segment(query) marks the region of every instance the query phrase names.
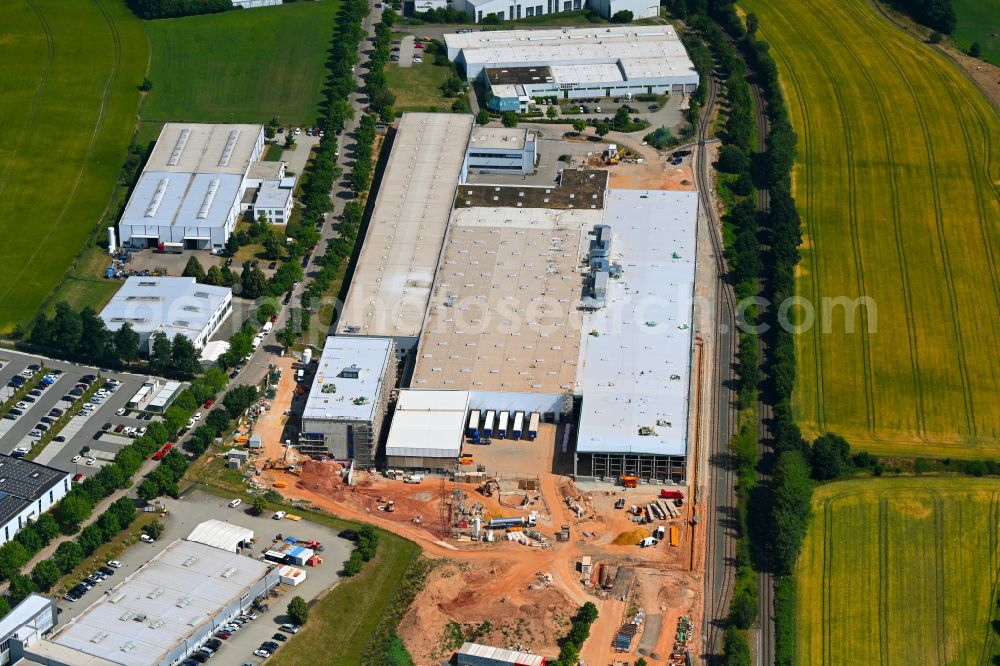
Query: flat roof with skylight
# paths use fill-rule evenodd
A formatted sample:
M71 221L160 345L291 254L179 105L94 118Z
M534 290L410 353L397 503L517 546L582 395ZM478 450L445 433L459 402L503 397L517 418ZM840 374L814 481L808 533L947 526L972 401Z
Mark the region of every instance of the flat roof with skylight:
M322 352L317 361L317 369L303 413L302 419L358 420L371 422L375 420L375 411L380 403L379 397L387 388L384 384L387 367L396 362L392 341L386 338L373 338L354 336L329 336L326 341Z
M150 561L48 638L53 644L124 666L147 666L158 664L180 645L219 614L221 610L245 594L268 573L269 564L193 541L179 540L169 545Z
M559 393L574 389L580 345L582 279L580 263L584 234L603 219L602 209L495 208L461 208L454 212L428 311L412 381L414 388L443 388L514 392Z
M186 173L210 173L244 175L248 172L250 165L259 155L259 148L263 143L263 126L247 124L166 123L162 129L145 167L145 171L156 171Z
M474 116L464 114L406 113L401 118L348 294L337 324L337 332L365 335L415 337L419 334L458 182L461 176Z
M677 191L613 190L608 192L604 223L610 226L612 236L610 262L622 266L622 277L608 281L606 307L584 315L579 376L580 392L583 396L577 448L577 453L623 453L684 456L686 447L692 343L693 297L696 248L697 193Z

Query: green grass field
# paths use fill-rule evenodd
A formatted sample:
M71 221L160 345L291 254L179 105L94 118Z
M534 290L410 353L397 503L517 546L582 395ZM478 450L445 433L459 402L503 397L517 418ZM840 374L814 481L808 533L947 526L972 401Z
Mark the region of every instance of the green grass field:
M974 42L978 41L982 48L981 58L996 65L1000 65L1000 0L954 0L954 5L957 17L957 25L952 37L956 44L966 50Z
M4 239L0 246L0 331L9 331L16 323L28 324L82 248L106 208L135 126L139 99L138 87L147 69L149 49L140 21L131 15L120 0L12 0L3 4L3 29L0 35L0 119L0 234Z
M150 75L153 91L144 109L144 121L241 122L263 123L275 116L283 123L303 125L316 121L325 73L325 63L339 3L334 0L323 0L216 14L146 22L152 53Z
M1000 484L995 480L960 478L905 478L849 481L825 485L816 491L813 504L814 514L796 572L796 663L813 665L844 664L955 664L987 666L1000 645L1000 636L989 626L994 608L1000 564Z
M432 58L428 58L424 63L414 64L409 68L401 68L395 63L386 64L385 71L386 81L396 100L394 107L398 113L409 111L427 111L431 109L449 110L452 100L445 100L440 87L452 71L450 67L436 66L431 62Z
M747 0L742 6L760 16L762 34L776 55L799 145L793 185L806 232L797 290L822 313L825 299L868 297L873 306L858 313L853 332L848 332L842 307L797 338L798 378L794 399L797 417L808 435L832 429L874 453L980 457L1000 456L1000 357L1000 159L994 158L1000 139L1000 118L979 91L946 59L884 21L866 0Z

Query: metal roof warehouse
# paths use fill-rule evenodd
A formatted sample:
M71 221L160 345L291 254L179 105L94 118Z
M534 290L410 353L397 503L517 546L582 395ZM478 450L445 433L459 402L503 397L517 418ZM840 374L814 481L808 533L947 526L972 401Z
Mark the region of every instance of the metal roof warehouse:
M28 649L28 656L44 658L52 645L53 658L65 647L122 666L148 666L174 664L202 644L215 628L251 604L253 600L277 584L277 576L266 563L193 541L177 540L46 640L40 641Z

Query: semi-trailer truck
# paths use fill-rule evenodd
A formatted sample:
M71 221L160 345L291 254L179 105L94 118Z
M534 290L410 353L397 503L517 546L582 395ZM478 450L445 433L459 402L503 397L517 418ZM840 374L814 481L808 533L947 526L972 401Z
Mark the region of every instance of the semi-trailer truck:
M499 419L497 431L497 437L500 439L505 439L507 435L509 420L509 411L501 411L499 415Z
M495 418L495 410L488 410L485 416L485 420L483 428L483 436L488 438L492 437L493 433Z
M470 413L466 434L469 437L475 437L479 435L480 410L472 410Z
M527 435L529 440L534 440L537 436L540 420L540 416L538 412L532 412L530 416Z
M524 413L520 411L515 413L513 426L513 430L512 435L513 439L517 440L521 439L521 437L523 430Z

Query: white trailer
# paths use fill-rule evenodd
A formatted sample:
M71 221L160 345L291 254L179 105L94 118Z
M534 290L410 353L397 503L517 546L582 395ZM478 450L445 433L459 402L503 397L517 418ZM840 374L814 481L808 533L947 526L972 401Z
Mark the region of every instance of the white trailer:
M497 431L497 436L500 440L506 438L509 420L509 411L501 411L499 415L499 419Z
M530 416L528 428L528 440L534 440L537 436L540 420L540 416L538 412L532 412Z
M512 434L513 439L520 439L523 431L524 413L520 411L515 413Z
M484 425L483 430L483 437L491 437L493 433L494 424L495 420L495 410L488 410L486 413Z

